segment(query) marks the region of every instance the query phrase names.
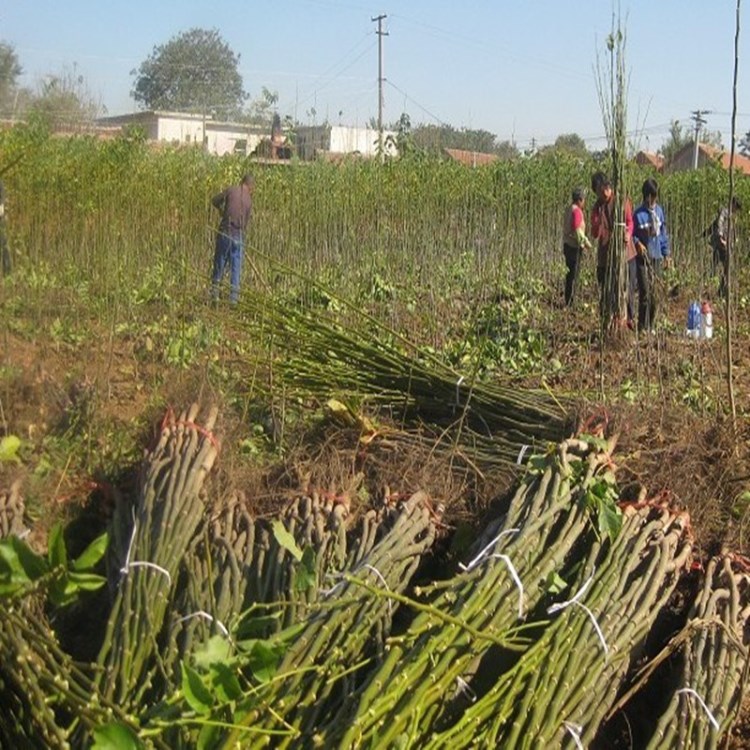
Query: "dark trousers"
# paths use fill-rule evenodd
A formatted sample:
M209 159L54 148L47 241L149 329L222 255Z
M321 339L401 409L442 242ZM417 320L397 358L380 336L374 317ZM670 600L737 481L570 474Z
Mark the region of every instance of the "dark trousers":
M727 256L727 248L718 244L713 246L712 275L719 274L719 284L718 293L721 298L725 298L727 290L726 280Z
M661 274L661 260L639 255L635 258L636 277L638 293L638 324L639 330L651 330L655 324L657 307L655 290L656 278Z
M4 219L0 218L0 260L2 268L2 275L6 276L11 274L11 258L7 240L7 235L5 221Z
M565 303L568 307L572 305L577 286L580 269L580 263L582 252L581 248L570 246L564 243L563 251L567 268L567 273L565 279Z

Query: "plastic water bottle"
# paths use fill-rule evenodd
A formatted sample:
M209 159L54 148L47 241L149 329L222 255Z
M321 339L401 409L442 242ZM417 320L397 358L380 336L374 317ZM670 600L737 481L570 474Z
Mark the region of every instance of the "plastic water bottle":
M690 303L688 310L686 336L693 338L698 338L700 334L701 322L701 308L697 300Z
M712 309L709 301L703 301L701 308L701 314L700 318L701 322L700 327L700 337L708 339L712 338L713 332Z

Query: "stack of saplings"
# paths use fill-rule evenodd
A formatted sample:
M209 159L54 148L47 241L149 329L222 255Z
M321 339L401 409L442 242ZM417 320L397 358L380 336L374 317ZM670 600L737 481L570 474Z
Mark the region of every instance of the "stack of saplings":
M614 481L609 469L611 445L599 451L583 440L569 439L560 444L539 466L528 474L513 497L508 513L486 531L473 558L456 577L440 585L429 607L415 618L406 632L391 639L384 664L371 675L352 712L349 705L327 730L327 742L345 747L379 742L386 746L396 743L423 741L436 727L448 724L476 687L471 685L478 668L484 681L497 676L501 661L496 650L521 647L519 626L533 615L555 576L564 575L578 564L586 548L581 539L592 532L590 520L594 509L587 504L587 494Z
M705 573L704 584L694 604L688 624L676 641L685 644L681 652L682 666L679 682L648 746L650 750L675 750L683 748L709 749L717 747L739 712L748 665L747 658L750 635L750 569L747 561L728 555L710 559Z
M383 644L389 632L399 596L404 592L423 557L431 548L435 538L437 520L426 495L419 491L401 504L387 532L352 568L330 578L328 588L316 609L296 635L282 659L273 681L253 686L243 703L253 707L226 741L227 748L238 742L244 747L264 746L272 735L280 746L299 746L300 742L310 742L320 726L330 719L361 679L364 672L382 656Z
M218 444L212 434L217 414L213 408L203 426L197 425L198 405L193 405L189 410L165 425L157 442L144 465L138 495L132 505L123 501L118 503L113 524L117 542L113 550L110 579L116 594L98 659L98 690L104 698L135 710L152 690L163 691L164 674L159 662L159 637L171 607L175 586L185 554L204 516L205 500L202 494L203 483L217 456Z
M432 735L424 744L425 748L464 747L471 743L512 748L536 748L562 744L567 736L569 743L589 747L634 662L643 652L646 638L690 561L691 545L687 515L657 506L625 507L623 527L613 540L602 537L590 546L566 599L547 608L551 621L534 645L482 696L453 725Z
M501 517L487 525L463 563L447 579L415 586L415 575L432 548L442 521L424 492L353 514L346 497L305 490L283 504L273 517L254 518L240 493L211 512L202 485L217 456L213 409L201 425L196 406L165 422L156 446L146 454L136 498L130 503L120 498L113 521L109 554L110 608L93 637L102 643L96 663L79 663L67 652L55 630L60 609L106 580L93 569L106 547L99 539L75 560L68 559L61 530L50 531L47 557L38 556L21 540L23 509L18 494L5 494L0 508L0 560L0 745L17 748L120 747L166 750L277 747L386 747L421 748L591 746L621 694L692 555L688 518L683 512L650 504L618 506L612 456L614 442L588 436L566 440L529 459L524 476ZM653 734L652 747L715 747L741 704L747 661L746 623L750 614L750 575L736 559L725 557L712 562L680 642L683 671L669 706Z
M447 445L476 464L515 466L519 456L531 448L564 438L568 415L564 404L549 393L518 388L493 382L481 382L468 374L457 372L428 351L420 351L404 337L358 310L348 310L363 324L351 328L318 312L311 313L281 298L255 297L250 295L243 304L254 311L264 332L263 340L272 342L273 368L288 384L292 392L310 394L327 400L332 391L364 397L397 415L403 428L425 424L439 427L444 433L435 450ZM263 352L254 352L251 357L265 357ZM414 440L420 433L413 430L409 434Z

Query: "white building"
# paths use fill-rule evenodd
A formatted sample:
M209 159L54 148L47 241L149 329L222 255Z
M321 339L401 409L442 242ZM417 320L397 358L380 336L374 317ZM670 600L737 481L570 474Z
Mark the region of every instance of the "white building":
M270 137L270 129L239 123L215 121L209 116L197 114L150 110L123 115L100 118L96 124L106 128L135 126L143 128L148 140L176 144L205 144L207 151L219 155L239 151L248 155L255 149L262 139Z
M295 128L296 138L295 145L298 155L303 159L312 159L317 157L336 156L354 154L372 158L378 154L379 135L377 130L369 127L352 127L337 125L322 125L320 126L306 126ZM388 157L397 155L395 144L396 133L389 131L383 131L384 152Z

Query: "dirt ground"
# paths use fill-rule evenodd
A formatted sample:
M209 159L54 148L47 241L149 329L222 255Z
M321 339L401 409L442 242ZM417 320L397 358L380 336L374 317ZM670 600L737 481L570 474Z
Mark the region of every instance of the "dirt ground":
M750 414L750 338L745 327L735 342L733 380L737 420L732 421L726 376L725 320L721 310L715 312L715 339L698 342L686 338L676 323L652 336L638 336L628 330L608 342L602 353L589 311L577 310L565 327L550 323L549 341L563 365L561 376L548 378L546 385L554 391L572 394L581 424L594 415L620 437L615 458L624 499L643 495L673 502L690 510L699 562L723 548L745 554L749 552L750 500L743 495L750 489L750 424L745 415ZM22 464L0 465L0 489L20 480L41 537L50 521L92 508L103 524L111 507L106 485L121 476L124 483L139 455L132 445L146 446L167 405L179 410L193 400L222 402L221 391L203 366L164 373L163 366L140 355L136 341L94 336L71 347L48 340L30 340L6 331L3 342L0 425L5 433L18 435L26 445ZM250 460L240 447L252 433L235 409L224 409L221 425L224 448L218 481L223 489L240 486L257 498L258 511L264 511L286 491L310 481L328 484L333 492L356 491L357 445L342 432L314 445L304 444L305 435L293 436L285 461L270 465ZM477 523L511 479L510 475L471 485L471 502L464 502L468 489L465 479L426 453L400 451L373 453L369 471L379 470L383 491L412 492L419 486L448 501L447 524ZM750 748L750 702L734 730L730 748ZM680 321L688 303L680 297L670 300L666 319ZM99 463L97 455L119 456L121 473ZM73 447L88 451L86 460L53 454ZM567 314L550 300L551 317ZM50 465L46 473L38 471L45 454ZM76 438L49 442L49 435Z

